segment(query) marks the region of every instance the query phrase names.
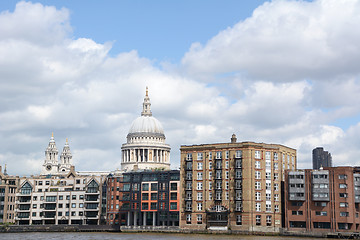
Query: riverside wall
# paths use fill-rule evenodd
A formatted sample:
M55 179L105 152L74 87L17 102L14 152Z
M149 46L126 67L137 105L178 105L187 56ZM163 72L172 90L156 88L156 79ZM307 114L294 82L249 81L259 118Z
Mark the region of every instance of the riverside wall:
M3 224L5 225L0 225L0 233L10 233L31 232L118 232L120 231L119 226L113 225L9 225Z

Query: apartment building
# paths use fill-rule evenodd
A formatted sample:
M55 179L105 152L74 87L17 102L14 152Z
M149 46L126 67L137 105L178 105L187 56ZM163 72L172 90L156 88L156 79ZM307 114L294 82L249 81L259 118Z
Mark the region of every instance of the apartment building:
M284 178L285 169L296 170L296 150L282 145L250 142L238 142L234 133L229 143L203 144L199 145L181 146L181 163L180 180L181 184L180 223L180 228L197 229L226 229L250 231L278 231L282 222L281 182Z
M124 173L120 176L109 177L107 183L108 188L107 211L107 224L116 224L130 226L178 226L179 224L180 174L178 170L171 170L169 171L150 171L128 172Z
M19 225L38 224L69 224L85 224L99 224L105 218L105 214L102 210L102 200L103 192L102 185L106 178L99 176L83 176L76 173L72 167L69 173L64 176L36 176L20 178L19 189L16 196L15 223Z
M285 179L285 226L288 230L295 231L332 232L359 232L359 227L360 221L359 217L360 189L360 168L356 167L330 167L317 170L305 169L306 170L287 171Z
M17 176L11 176L7 174L6 169L6 165L4 171L5 172L2 172L2 168L0 165L0 223L14 223L15 219L15 208L16 192L19 182L19 177Z

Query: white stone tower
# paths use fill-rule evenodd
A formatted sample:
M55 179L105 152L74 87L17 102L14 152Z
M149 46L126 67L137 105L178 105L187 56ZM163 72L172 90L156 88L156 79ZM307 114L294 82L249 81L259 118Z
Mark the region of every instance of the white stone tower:
M58 173L58 150L56 146L53 133L52 132L51 140L50 138L49 144L45 152L45 160L42 168L41 175L56 174Z
M122 145L122 157L121 168L126 171L142 169L170 169L170 146L165 143L165 136L163 128L160 122L152 116L150 99L148 95L148 88L146 88L146 93L143 104L143 109L140 116L133 121L127 136L127 143Z
M64 174L69 172L72 165L72 156L69 145L68 140L67 138L66 141L66 142L61 155L60 157L59 174Z

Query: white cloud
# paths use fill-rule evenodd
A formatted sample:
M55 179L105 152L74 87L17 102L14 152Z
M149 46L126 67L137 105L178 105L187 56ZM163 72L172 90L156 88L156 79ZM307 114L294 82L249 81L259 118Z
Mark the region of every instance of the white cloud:
M5 31L0 37L0 129L2 151L0 157L0 164L8 163L9 174L37 174L44 160L44 152L53 131L59 152L65 143L65 138L69 138L77 170L112 170L119 167L122 144L133 120L140 115L145 86L149 86L153 115L163 123L167 141L172 146L171 159L174 169L179 166L179 146L183 144L195 144L221 142L229 142L232 133L236 133L239 141L247 140L282 144L298 149L299 166L310 167L311 151L314 147L323 146L332 153L339 163L358 163L351 156L358 153L359 120L348 129L341 129L332 123L343 117L355 117L359 112L358 94L360 89L357 70L354 66L358 60L357 33L343 24L350 21L352 27L357 24L358 6L352 1L347 1L337 6L337 1L276 1L259 6L251 17L221 32L205 45L194 44L178 68L167 71L157 68L150 59L140 57L137 51L123 52L113 57L108 54L111 47L111 42L102 44L86 38L73 39L70 26L69 11L21 1L13 12L1 12L0 17L0 31ZM208 84L198 78L204 76L218 80ZM317 80L333 74L330 80ZM28 27L23 27L25 21Z
M360 29L360 3L355 0L319 0L314 2L296 1L279 1L267 2L260 6L254 11L252 16L220 32L205 44L194 43L181 61L189 72L198 76L237 71L254 78L288 81L295 81L307 78L324 78L353 74L359 74L357 63L360 59L360 48L358 43L360 39L360 33L354 29Z

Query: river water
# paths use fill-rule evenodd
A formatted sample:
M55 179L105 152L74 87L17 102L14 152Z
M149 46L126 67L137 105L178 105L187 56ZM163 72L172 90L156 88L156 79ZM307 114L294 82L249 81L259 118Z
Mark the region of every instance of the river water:
M0 239L9 240L50 240L54 239L75 240L138 240L165 240L169 239L174 240L228 240L258 240L281 240L298 239L315 240L315 238L305 238L283 237L253 236L231 235L200 234L189 234L151 233L73 233L65 232L63 233L0 233Z

